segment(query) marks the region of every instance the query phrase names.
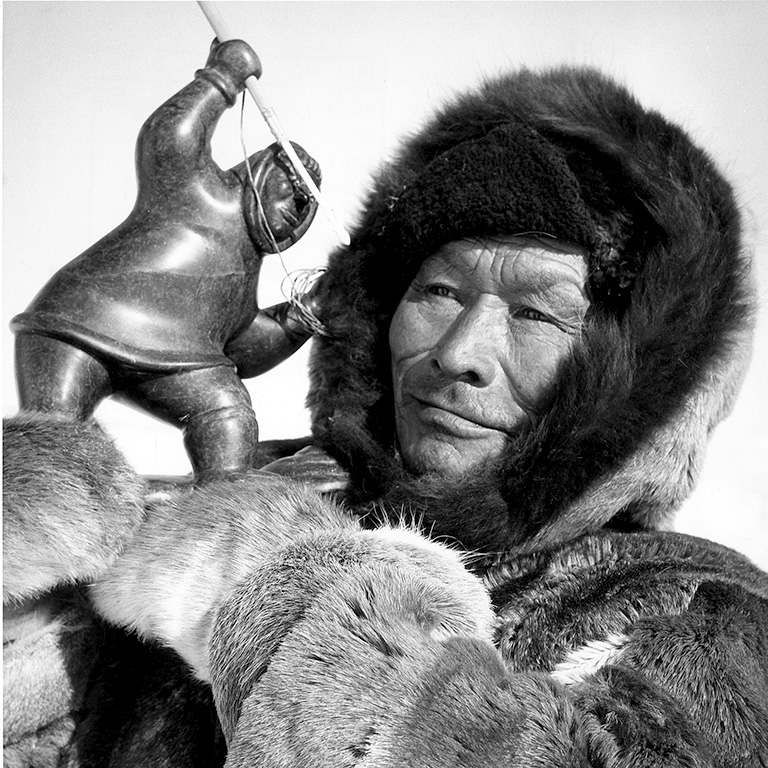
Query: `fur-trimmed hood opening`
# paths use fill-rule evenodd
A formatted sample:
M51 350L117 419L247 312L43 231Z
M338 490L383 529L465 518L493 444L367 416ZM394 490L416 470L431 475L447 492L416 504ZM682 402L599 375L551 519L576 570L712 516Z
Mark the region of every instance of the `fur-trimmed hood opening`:
M312 356L310 402L315 438L352 473L352 503L413 514L437 535L456 537L467 547L486 550L558 542L602 527L663 528L694 486L710 431L729 412L748 360L751 307L747 259L742 248L740 218L731 188L708 157L676 125L640 106L627 90L593 70L562 68L540 73L527 70L490 81L443 108L378 174L350 246L333 254L321 288L320 307L331 334L316 341ZM592 304L581 339L560 372L552 399L543 416L524 433L511 438L502 458L479 477L457 479L454 488L428 478L413 478L398 464L387 335L392 314L421 263L440 244L461 237L553 228L589 246L588 289ZM548 167L576 186L573 201L560 191L531 196L519 190L516 151L554 157ZM450 167L465 168L484 152L510 170L484 174L498 209L461 198L466 184L452 184ZM557 215L565 207L571 219Z

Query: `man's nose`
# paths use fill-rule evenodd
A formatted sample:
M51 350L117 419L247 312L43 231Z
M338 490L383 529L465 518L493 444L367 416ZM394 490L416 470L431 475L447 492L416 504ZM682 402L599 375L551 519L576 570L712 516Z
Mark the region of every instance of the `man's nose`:
M497 348L501 341L491 313L480 308L467 308L458 316L446 330L431 353L431 365L443 375L452 380L462 381L478 386L486 386L493 380L496 370Z

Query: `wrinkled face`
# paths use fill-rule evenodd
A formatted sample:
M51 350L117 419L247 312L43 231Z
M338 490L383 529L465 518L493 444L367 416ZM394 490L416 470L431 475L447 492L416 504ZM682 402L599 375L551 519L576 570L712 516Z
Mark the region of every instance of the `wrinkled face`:
M391 351L397 437L405 465L414 471L456 476L501 455L508 435L527 423L546 398L559 368L579 334L589 303L585 293L586 265L584 252L573 246L521 237L451 241L426 260L402 299L392 319L389 337Z

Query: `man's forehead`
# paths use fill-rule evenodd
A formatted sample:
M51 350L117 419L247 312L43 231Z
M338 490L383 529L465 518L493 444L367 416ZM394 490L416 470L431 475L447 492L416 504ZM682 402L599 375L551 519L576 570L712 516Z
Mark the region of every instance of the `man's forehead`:
M543 285L561 282L572 282L583 286L587 275L586 250L578 246L551 239L536 238L529 236L502 236L485 238L468 238L445 243L428 261L435 268L443 268L480 280L489 278L505 285Z

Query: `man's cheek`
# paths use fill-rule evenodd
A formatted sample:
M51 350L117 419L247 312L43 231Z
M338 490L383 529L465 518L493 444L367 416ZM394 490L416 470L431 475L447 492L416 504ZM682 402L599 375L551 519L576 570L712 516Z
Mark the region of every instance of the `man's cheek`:
M437 344L440 338L440 330L437 324L426 314L421 304L410 302L405 302L399 306L390 326L389 340L391 353L393 360L397 360L419 356L429 353Z
M510 383L515 400L520 407L529 410L538 405L541 399L549 394L554 383L561 363L568 353L568 346L561 347L548 342L525 340L518 340L510 349L502 366L505 376Z

